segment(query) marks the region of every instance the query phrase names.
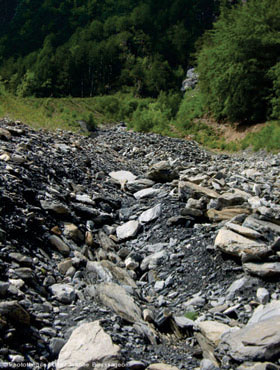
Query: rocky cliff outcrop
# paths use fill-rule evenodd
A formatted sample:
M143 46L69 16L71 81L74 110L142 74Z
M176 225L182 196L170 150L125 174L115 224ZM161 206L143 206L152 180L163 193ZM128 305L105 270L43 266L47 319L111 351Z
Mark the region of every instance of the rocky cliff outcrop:
M94 138L61 131L35 131L22 124L1 120L0 125L0 323L1 338L0 361L3 366L50 367L64 369L89 369L122 367L128 369L278 369L280 349L278 324L280 312L280 293L278 281L280 274L280 185L279 174L280 156L261 153L232 156L211 154L198 147L197 143L153 135L127 132L123 126L98 131Z

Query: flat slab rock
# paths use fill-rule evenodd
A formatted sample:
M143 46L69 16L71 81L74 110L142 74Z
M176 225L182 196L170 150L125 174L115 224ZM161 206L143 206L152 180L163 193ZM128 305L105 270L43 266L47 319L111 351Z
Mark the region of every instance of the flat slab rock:
M260 305L255 309L253 314L250 319L249 318L248 324L252 324L260 322L278 316L280 317L280 301L278 300L272 300L271 302L265 305Z
M197 324L198 328L201 332L209 341L212 345L216 346L220 343L221 337L223 334L231 329L228 325L222 323L217 321L202 321Z
M96 365L102 365L102 369L106 370L111 368L112 364L116 365L120 363L120 347L114 344L113 343L110 336L106 334L101 326L99 321L92 322L83 324L73 331L69 339L60 352L56 366L57 370L72 370L94 369Z
M140 190L132 195L134 195L134 196L137 200L145 198L152 198L158 194L160 193L160 189L151 188L147 188Z
M278 225L272 222L261 220L260 220L252 215L251 215L247 217L243 223L243 226L248 227L260 232L265 231L271 231L276 233L280 235L280 225Z
M254 324L248 325L241 329L233 332L225 333L222 337L221 342L218 347L219 350L226 351L228 355L237 361L268 361L280 355L280 316L276 316L274 317Z
M244 363L237 368L237 370L279 370L280 368L280 367L270 362L259 362L255 363L249 362L245 362L247 363Z
M124 319L132 323L137 322L142 320L142 313L140 309L136 304L133 298L127 293L125 289L117 284L113 283L101 283L96 287L96 291L101 303L110 308L118 315Z
M247 262L249 263L244 263L243 266L244 271L256 276L263 277L275 277L280 276L280 262L273 262L259 263Z
M162 211L162 207L161 204L159 204L155 206L154 207L147 210L142 213L139 218L139 222L142 223L147 223L152 221L159 217Z
M259 242L245 237L226 228L222 228L219 232L215 240L215 247L219 248L225 253L235 256L241 257L245 255L249 256L260 257L267 255L271 249L269 247Z
M185 197L189 198L189 194L197 194L202 196L205 195L210 198L214 199L219 197L219 194L215 191L211 189L197 185L188 181L179 181L178 188L178 192L180 197L185 198Z
M207 215L210 220L216 222L230 220L234 217L244 214L249 214L250 212L249 210L245 208L236 207L234 208L223 208L222 210L210 209L207 211Z
M258 232L254 230L247 227L241 226L237 224L231 223L233 222L228 222L226 225L227 228L235 232L249 238L256 239L260 238L262 235Z

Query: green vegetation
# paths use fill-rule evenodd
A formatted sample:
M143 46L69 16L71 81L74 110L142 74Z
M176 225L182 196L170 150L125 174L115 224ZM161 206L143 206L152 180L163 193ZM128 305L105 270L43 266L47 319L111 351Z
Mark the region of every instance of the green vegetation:
M73 1L65 0L6 0L0 4L0 75L9 91L22 97L32 96L41 97L63 97L67 96L86 97L113 93L130 89L134 95L156 97L162 90L179 89L185 71L192 60L196 40L210 27L218 11L218 0L164 0L160 1L150 0L77 0Z
M280 121L273 121L266 124L267 125L258 132L254 133L248 134L246 138L239 143L239 147L236 149L244 149L248 147L252 147L256 151L261 149L265 149L268 151L280 151Z
M90 126L94 127L102 125L109 125L121 120L130 120L134 111L141 107L147 106L154 100L150 98L135 98L129 94L117 94L110 96L100 96L89 98L49 98L19 97L6 92L0 83L0 117L9 117L10 119L19 120L35 128L44 128L53 130L59 128L75 131L80 131L79 120L83 120Z
M280 0L249 0L245 3L241 3L229 9L224 8L212 31L206 32L198 56L198 71L200 79L200 91L205 101L207 107L217 120L224 119L241 122L258 122L266 120L272 116L279 119L280 107L280 13Z
M195 311L189 311L187 312L186 312L184 316L189 319L194 321L195 320L198 318L198 313Z
M269 151L280 151L280 121L268 122L264 128L257 132L248 134L245 139L238 142L232 142L226 143L222 136L206 124L201 118L203 104L200 99L200 95L194 90L188 91L182 101L180 94L169 94L161 93L158 99L146 98L136 98L129 94L117 94L109 96L101 96L89 98L28 98L17 97L7 93L0 82L0 118L5 116L15 120L18 119L35 128L43 128L53 130L57 128L79 132L81 131L79 120L87 122L88 126L109 125L122 120L128 122L128 128L143 132L151 131L165 135L191 139L196 141L206 147L213 149L218 149L232 152L250 147L254 150L265 149Z
M20 120L34 127L57 128L79 131L79 120L86 121L88 126L94 128L98 125L126 121L130 129L192 139L209 148L234 151L250 147L255 150L262 148L273 151L280 150L279 120L280 116L280 0L233 0L176 0L172 1L138 0L86 0L64 1L52 0L6 0L0 3L0 115ZM220 132L207 124L207 118L249 124L253 122L268 122L262 130L250 134L242 141L226 142ZM189 66L195 66L199 74L199 85L183 94L179 91L184 74Z

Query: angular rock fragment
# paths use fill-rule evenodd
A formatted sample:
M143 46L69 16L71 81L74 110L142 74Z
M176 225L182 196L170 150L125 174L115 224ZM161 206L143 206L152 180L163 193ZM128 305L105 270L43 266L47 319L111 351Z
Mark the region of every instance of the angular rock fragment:
M79 242L83 240L84 238L82 233L76 225L71 223L64 223L64 227L63 234L64 234L66 238L72 239L75 241Z
M69 339L60 352L56 366L57 370L75 370L94 369L98 367L98 366L105 370L110 370L115 364L116 368L120 361L120 347L114 344L110 336L106 334L101 326L99 321L93 321L95 322L84 323L73 331Z
M126 187L130 192L135 193L146 188L149 188L153 186L154 185L154 181L147 179L143 178L145 179L139 179L131 181L129 181L126 183Z
M67 284L55 284L49 287L52 293L58 301L62 302L60 303L68 304L72 303L75 299L76 298L76 294L75 290L71 285Z
M172 167L168 161L162 161L156 163L151 166L146 174L146 177L151 180L161 183L170 182L175 179L179 177L179 175L177 171Z
M142 213L139 218L139 222L142 223L147 223L152 221L159 217L162 211L162 207L161 204L159 204L155 206L154 207L147 210Z
M175 366L170 365L163 363L153 363L155 364L150 364L147 369L148 370L180 370Z
M252 229L242 226L229 222L226 225L227 228L244 236L250 238L255 239L259 239L262 235L258 232Z
M140 309L136 304L133 298L127 293L125 289L118 285L114 283L102 283L96 286L96 292L102 304L112 309L114 312L125 320L134 323L142 320L142 313Z
M130 221L129 221L122 225L117 227L116 232L118 240L123 240L128 239L132 237L136 236L140 228L140 224L138 221L134 220Z
M274 300L269 303L264 305L262 304L257 307L254 311L252 316L251 317L248 322L248 324L252 324L260 322L275 317L279 317L280 315L280 301L278 300Z
M136 176L130 172L129 171L121 170L119 171L113 171L109 173L109 176L118 183L120 184L122 189L124 189L125 184L129 181L134 181L136 178Z
M280 367L270 362L259 362L255 363L251 362L246 362L241 365L237 367L237 370L279 370L280 368Z
M11 139L12 137L11 133L7 130L2 128L0 128L0 139L4 140L8 140L7 141Z
M105 233L101 230L100 230L97 235L97 240L100 245L103 249L107 251L110 250L114 250L116 249L116 245L114 241Z
M145 198L151 198L160 193L160 189L150 188L146 188L144 189L139 191L135 193L134 192L134 197L138 200Z
M260 287L259 289L258 287L257 293L256 295L258 300L261 304L265 304L268 303L270 297L270 293L269 292L266 288Z
M259 232L266 231L270 231L280 234L280 225L267 221L261 220L252 215L249 215L245 220L243 224L243 226L254 229L255 230Z
M164 250L157 252L148 256L144 258L140 266L140 267L144 272L146 269L150 269L154 268L161 263L165 261L168 257L168 255L166 251Z
M63 254L64 255L69 255L70 249L68 245L61 239L57 236L55 235L51 235L49 238L50 243L57 248L57 250Z
M246 214L250 214L250 212L248 209L244 208L223 208L222 210L210 209L207 211L207 215L210 220L216 222L230 220L235 217L241 215Z
M57 214L69 215L70 213L70 211L68 207L63 204L59 202L47 200L41 200L40 203L42 208L45 210L51 211Z
M134 281L130 276L126 270L119 267L107 260L105 260L98 262L88 261L86 267L87 271L91 272L95 272L102 281L107 282L118 282L119 284L128 285L136 289L136 285Z
M251 290L253 287L258 285L258 279L252 277L246 276L243 277L234 281L227 290L226 293L226 297L227 299L231 299L239 295L242 295L243 292Z

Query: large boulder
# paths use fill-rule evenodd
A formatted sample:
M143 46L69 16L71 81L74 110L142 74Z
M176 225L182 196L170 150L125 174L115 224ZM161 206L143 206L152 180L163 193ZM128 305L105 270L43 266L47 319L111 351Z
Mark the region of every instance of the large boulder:
M136 304L133 298L127 293L125 289L117 284L113 283L100 283L96 288L96 292L98 297L103 304L108 307L112 309L114 312L125 320L132 323L137 322L142 320L142 313L140 309Z
M215 247L221 250L225 253L235 256L240 257L252 258L257 258L265 256L270 252L271 248L262 243L255 240L250 239L232 231L225 228L221 228L215 240Z
M120 184L121 188L124 189L125 184L129 181L134 181L136 178L136 176L129 171L121 170L119 171L113 171L109 173L109 175L116 183Z
M168 161L162 161L152 165L149 169L146 175L147 178L156 182L162 183L169 182L173 181L173 180L178 178L179 176L178 172L172 167Z
M120 362L120 347L114 344L113 343L110 336L106 334L101 326L99 321L92 322L83 324L74 330L68 341L64 346L60 352L56 366L57 370L85 370L83 369L93 370L101 367L105 370L110 370L113 365L117 366Z
M242 329L224 334L218 348L219 350L226 351L228 355L237 361L265 361L270 360L280 355L280 316L274 316L272 318L246 326Z

